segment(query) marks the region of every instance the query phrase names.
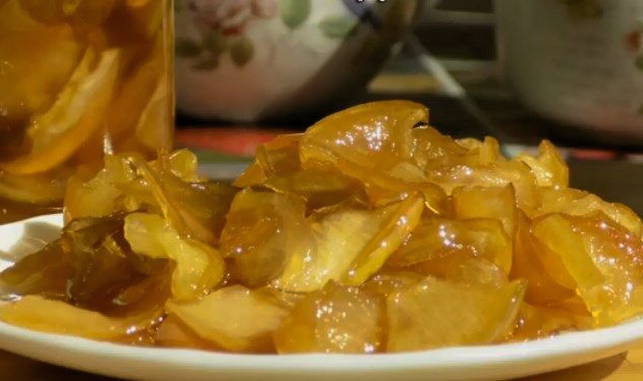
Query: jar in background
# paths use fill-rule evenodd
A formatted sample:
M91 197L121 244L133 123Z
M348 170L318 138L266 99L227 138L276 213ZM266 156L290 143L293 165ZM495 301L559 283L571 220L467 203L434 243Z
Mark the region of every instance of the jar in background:
M89 176L102 167L104 155L116 152L132 151L151 157L159 150L168 150L172 148L174 118L173 61L173 0L0 0L0 222L23 217L61 204L67 179L72 175Z

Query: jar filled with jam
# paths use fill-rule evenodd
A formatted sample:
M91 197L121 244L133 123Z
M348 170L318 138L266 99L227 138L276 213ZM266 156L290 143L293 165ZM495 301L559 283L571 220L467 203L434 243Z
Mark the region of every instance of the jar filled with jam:
M149 158L172 148L174 111L173 66L173 0L0 0L0 223L54 210L62 204L68 179L73 176L87 178L103 167L104 155L122 152L135 152Z

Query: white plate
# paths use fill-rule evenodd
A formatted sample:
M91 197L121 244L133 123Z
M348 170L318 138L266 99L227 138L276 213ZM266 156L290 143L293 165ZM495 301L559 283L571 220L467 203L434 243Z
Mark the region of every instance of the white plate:
M155 380L242 380L254 378L265 380L345 380L366 379L370 381L383 380L417 380L434 379L449 380L500 379L523 376L570 367L618 354L643 338L643 320L637 320L611 328L563 334L557 337L516 344L448 348L412 353L384 355L239 355L199 351L133 347L58 335L45 334L15 327L0 323L0 348L39 360L68 367L115 377ZM60 215L40 217L13 224L0 226L0 252L24 254L41 246L52 237L63 221ZM5 261L4 266L11 264Z

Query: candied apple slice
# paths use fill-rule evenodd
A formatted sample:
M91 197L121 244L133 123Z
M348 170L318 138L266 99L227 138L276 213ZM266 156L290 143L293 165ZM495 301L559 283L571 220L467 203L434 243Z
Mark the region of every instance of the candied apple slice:
M289 291L304 292L320 290L330 279L352 285L359 285L380 269L391 253L398 248L417 224L424 208L422 198L416 195L405 200L380 209L368 210L342 205L329 211L321 212L311 217L312 228L315 241L314 252L299 251L290 258L282 275L273 283L275 287Z
M343 174L356 179L369 186L398 192L421 191L423 187L431 187L425 175L413 160L413 142L412 130L415 125L428 122L428 110L422 105L406 101L385 101L365 104L348 109L323 119L308 129L301 140L299 154L303 168L314 168L339 171Z
M206 181L200 178L197 173L196 157L188 151L180 150L170 155L162 154L157 161L146 163L140 157L125 155L110 155L105 157L105 167L94 178L84 182L78 177L70 180L65 199L67 220L82 217L100 217L118 213L146 210L163 215L182 236L195 238L208 243L216 242L224 223L225 214L237 190L229 185Z
M221 349L212 343L205 340L198 336L193 330L188 327L175 315L170 315L166 317L158 328L154 337L154 344L165 347L188 348L207 350L219 350Z
M60 301L46 299L39 296L26 296L15 302L0 305L0 319L8 323L26 328L44 332L71 335L100 340L114 340L122 338L144 329L153 324L154 318L131 318L121 319L107 317L99 313L79 308Z
M484 284L501 286L507 283L508 278L506 273L502 269L492 262L484 258L471 256L468 252L460 252L441 258L437 258L416 264L410 268L419 273L433 276L437 278L473 285L478 284Z
M115 86L119 68L120 54L118 50L108 50L100 54L95 68L93 68L98 54L90 47L85 54L69 81L49 110L32 118L28 134L32 141L31 151L28 155L8 162L0 163L0 167L8 172L18 174L33 174L45 172L59 165L71 157L101 126Z
M588 217L574 217L557 214L548 215L537 222L533 228L534 235L558 260L557 267L549 268L549 272L562 272L561 276L570 281L594 318L598 326L613 324L631 317L643 311L641 295L641 279L643 279L643 244L639 238L601 213Z
M565 188L569 186L569 170L565 162L553 144L547 140L543 140L539 146L539 155L535 157L525 154L521 154L516 159L523 162L530 168L536 179L537 185L542 187Z
M64 26L50 26L33 21L16 0L12 0L5 4L0 12L0 56L2 60L0 75L0 119L3 128L3 135L0 147L3 154L24 147L12 147L9 143L20 145L20 139L8 139L5 134L7 126L15 123L20 130L26 125L30 116L49 108L76 68L84 50L80 42L75 39L71 30ZM49 1L30 0L45 10L51 5Z
M555 335L566 331L591 328L591 318L587 315L578 315L562 309L531 305L527 303L522 303L515 323L515 327L513 332L507 339L514 341L520 341L546 337Z
M90 25L101 25L108 17L118 0L77 0L73 1L63 0L48 0L44 2L40 0L19 0L20 4L24 10L26 10L33 19L46 24L58 24L70 21L75 24Z
M170 258L177 264L172 276L172 295L179 300L191 300L205 294L223 278L225 265L219 252L212 247L195 240L183 238L161 217L157 215L141 213L132 213L125 218L124 234L133 251L154 258Z
M274 342L279 353L306 353L310 352L325 353L373 353L382 350L384 338L384 301L382 297L364 289L341 286L331 282L321 290L308 294L304 299L297 303L287 318L275 333Z
M412 232L410 237L389 259L388 264L394 267L404 267L429 260L442 258L460 253L465 253L471 256L477 256L485 258L499 266L507 275L511 269L512 257L512 245L511 240L504 231L500 221L492 219L480 219L458 220L436 217L430 217L422 220L419 226Z
M241 352L264 352L273 350L272 339L271 335L279 326L288 313L280 304L266 297L262 294L245 288L241 286L232 286L218 290L198 301L190 304L181 304L174 302L169 302L166 309L197 334L200 338L227 350Z
M407 288L416 284L425 279L425 275L412 271L385 271L379 272L366 282L364 284L364 288L375 293L382 295L385 297L393 293Z
M255 161L233 184L240 187L263 186L279 193L288 193L297 195L305 199L309 208L314 209L333 205L362 191L362 187L358 182L347 177L336 171L313 168L302 169L299 157L300 142L303 134L291 134L287 135L280 135L273 140L260 146L257 151Z
M226 219L226 223L221 236L221 249L224 256L233 259L235 274L245 285L256 286L262 285L280 276L285 267L289 257L297 255L307 256L314 247L312 233L305 218L305 206L303 200L295 196L270 192L262 192L246 189L236 195Z
M410 351L449 346L481 344L492 343L510 333L520 306L526 285L524 281L514 281L501 286L465 284L428 277L423 281L407 289L389 295L387 299L388 339L386 348L390 352Z
M511 184L504 187L485 187L477 186L456 188L452 195L454 216L459 219L486 218L496 219L501 221L508 236L513 238L514 234L514 228L517 210L514 190Z
M300 156L304 167L317 166L337 168L350 176L362 179L376 177L400 162L411 160L412 138L411 131L416 124L428 122L428 110L422 105L406 101L387 101L363 104L326 117L308 129L301 141Z
M65 190L65 184L69 171L62 169L56 171L38 175L16 175L5 173L0 173L0 197L17 202L35 205L49 205L60 202L64 198Z
M640 218L628 207L622 204L606 202L596 195L585 191L569 188L562 188L558 189L548 188L542 188L540 193L541 201L539 207L532 213L534 217L542 216L551 213L562 213L574 216L585 216L599 211L605 214L617 223L624 227L640 238L642 230L642 224Z
M558 272L550 273L552 263L548 249L538 242L532 234L532 221L521 211L519 211L516 226L516 233L514 239L514 253L512 270L510 276L513 278L522 278L528 281L528 287L526 291L525 298L528 302L538 305L546 305L555 302L559 302L574 296L574 289L564 286L569 282L565 279L558 281L560 278Z

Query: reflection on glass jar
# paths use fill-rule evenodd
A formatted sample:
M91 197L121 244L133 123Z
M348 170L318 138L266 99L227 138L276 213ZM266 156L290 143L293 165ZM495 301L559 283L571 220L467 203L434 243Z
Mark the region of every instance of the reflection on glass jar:
M41 212L62 202L66 180L71 176L89 176L102 167L103 155L114 152L138 152L148 157L160 150L169 150L172 145L174 103L173 78L173 29L172 0L0 0L0 222Z

